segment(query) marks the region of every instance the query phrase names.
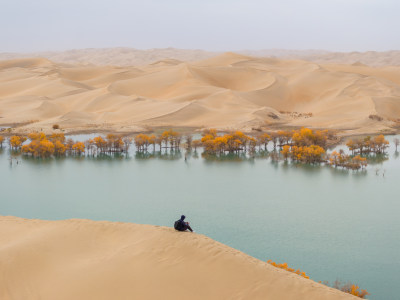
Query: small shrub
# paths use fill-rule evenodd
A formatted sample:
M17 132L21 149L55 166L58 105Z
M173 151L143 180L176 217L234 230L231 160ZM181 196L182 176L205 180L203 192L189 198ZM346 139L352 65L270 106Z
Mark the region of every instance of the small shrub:
M288 267L287 263L278 264L272 261L273 260L268 260L267 262L275 267L283 269L289 272L291 272L301 276L305 278L309 279L309 276L306 275L305 272L302 271L298 269L299 270L296 270L292 268Z
M382 121L383 119L381 116L377 115L369 115L369 117L371 120Z
M334 288L350 294L364 299L369 293L366 291L368 290L360 290L360 287L356 285L351 283L352 282L343 283L338 280L337 279L332 287Z
M52 127L54 130L59 129L60 129L60 126L58 124L54 124Z

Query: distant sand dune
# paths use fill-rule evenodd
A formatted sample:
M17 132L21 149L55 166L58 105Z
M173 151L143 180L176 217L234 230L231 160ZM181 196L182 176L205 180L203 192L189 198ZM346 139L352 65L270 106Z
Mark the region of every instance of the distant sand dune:
M127 67L59 64L40 58L24 58L0 62L0 124L29 123L17 130L28 131L40 129L49 130L56 123L66 130L105 130L136 131L155 126L176 127L215 127L222 130L233 129L249 130L253 128L266 129L273 125L288 126L305 126L343 130L349 133L391 132L400 119L400 67L386 67L374 68L362 65L322 64L301 60L283 60L275 58L257 58L231 52L193 62L185 62L175 59L165 59L152 64L136 67Z
M119 299L184 299L198 300L244 299L317 300L360 299L355 297L270 265L200 234L178 232L171 228L127 223L103 222L76 219L61 221L50 221L32 220L2 216L0 220L0 296L1 300L26 299L56 300Z
M75 64L96 65L131 66L154 64L156 66L176 65L183 61L187 61L191 62L200 60L211 59L216 56L222 54L222 52L214 52L199 50L168 48L149 49L143 50L124 47L126 48L98 48L78 49L63 51L44 52L32 53L0 53L0 60L9 60L19 58L33 58L31 57L44 58L59 63ZM305 60L318 63L341 64L352 64L355 66L400 66L400 51L392 51L378 52L374 51L362 52L333 52L322 50L298 50L276 49L266 49L264 50L248 50L236 51L244 56L261 57L272 60L275 58L295 60ZM217 65L220 65L221 61L217 61Z

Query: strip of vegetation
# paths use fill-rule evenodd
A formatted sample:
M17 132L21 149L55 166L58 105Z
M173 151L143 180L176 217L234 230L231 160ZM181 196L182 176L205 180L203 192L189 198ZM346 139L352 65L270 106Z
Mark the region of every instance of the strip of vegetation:
M367 157L371 158L385 153L389 143L383 135L372 137L368 136L363 139L349 140L346 144L351 152L350 156L341 151L327 154L327 146L329 142L337 139L334 133L327 130L314 130L303 128L298 130L270 132L269 133L261 132L255 135L247 135L240 131L236 131L228 133L221 133L214 129L204 130L200 139L193 140L193 135L188 135L184 137L176 131L167 130L158 135L137 134L133 139L128 136L109 134L104 138L100 136L81 142L76 142L71 139L66 139L63 133L57 133L47 136L43 133L31 133L27 137L14 135L9 138L10 149L35 157L43 157L86 154L93 155L104 153L128 153L130 146L134 140L137 153L144 157L152 157L145 153L160 151L179 151L183 142L184 147L190 152L193 148L195 153L200 146L204 149L202 154L205 159L223 158L230 155L236 155L254 157L258 155L267 153L272 160L281 160L309 164L323 164L355 170L364 169L367 165ZM268 153L268 145L272 143L273 151ZM0 136L0 145L3 145L4 137ZM29 137L30 143L24 145Z
M337 280L336 280L332 286L334 288L342 291L361 298L365 298L367 295L371 295L365 289L363 290L357 285L353 284L349 282L347 283L343 283ZM298 270L288 267L288 263L284 263L278 264L269 259L267 262L268 263L275 267L294 273L307 279L310 277L306 275L304 271ZM320 281L318 282L329 286L329 282L325 281L324 282Z

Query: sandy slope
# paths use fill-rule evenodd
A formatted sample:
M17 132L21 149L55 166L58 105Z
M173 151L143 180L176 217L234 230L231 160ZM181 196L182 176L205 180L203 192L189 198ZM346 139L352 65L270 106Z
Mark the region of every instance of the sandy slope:
M54 123L68 130L99 130L136 131L155 126L174 127L215 127L219 129L267 129L272 126L305 126L343 130L349 133L364 133L387 132L397 125L400 117L400 67L371 68L361 64L347 65L331 64L325 65L299 60L282 60L271 58L258 58L231 53L221 55L194 62L184 62L174 59L168 59L140 67L124 67L60 64L41 58L31 58L0 61L0 124L28 123L17 131L49 130ZM378 115L382 120L370 119L370 115ZM298 113L312 113L312 117L302 116Z
M50 221L30 220L13 217L0 217L0 300L12 300L96 299L206 299L211 300L232 299L327 299L359 299L310 280L276 268L199 234L179 233L170 228L126 223L98 222L83 220Z

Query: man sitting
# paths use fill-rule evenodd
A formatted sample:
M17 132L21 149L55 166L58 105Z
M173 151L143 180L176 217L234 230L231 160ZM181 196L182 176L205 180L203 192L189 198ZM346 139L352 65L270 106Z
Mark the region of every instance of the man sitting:
M174 228L179 231L185 231L189 229L192 233L193 231L191 227L190 228L189 222L184 222L185 217L183 214L180 219L174 222Z

